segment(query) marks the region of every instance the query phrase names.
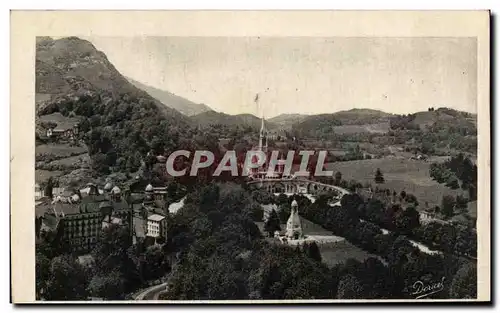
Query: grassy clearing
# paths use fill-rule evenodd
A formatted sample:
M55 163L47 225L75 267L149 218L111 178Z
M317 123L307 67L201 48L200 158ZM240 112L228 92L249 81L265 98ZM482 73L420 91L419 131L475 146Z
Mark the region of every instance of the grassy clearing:
M323 262L329 266L334 266L341 263L345 263L349 259L355 259L361 262L371 257L379 258L377 256L369 253L353 245L346 240L341 242L333 243L324 243L318 245L320 250Z
M333 132L337 134L344 134L367 133L380 133L380 134L388 132L390 127L389 123L376 123L376 124L354 125L350 125L334 126L333 128Z
M368 183L384 188L388 188L397 192L403 191L414 194L417 198L420 204L419 208L423 210L426 200L430 206L440 205L443 195L451 195L466 194L462 189L453 190L431 179L429 173L430 162L416 160L400 159L388 157L381 159L361 160L331 163L326 165L327 169L341 172L343 179L348 180L352 179L364 183ZM377 168L380 168L385 178L385 183L381 184L375 184L374 177Z
M85 162L87 163L91 161L90 160L88 153L83 154L69 157L60 159L50 162L50 165L71 166Z
M62 171L55 171L39 170L35 170L35 181L39 183L47 180L51 177L57 178L64 174L63 173Z
M82 146L71 146L63 144L46 144L44 145L39 145L35 147L35 153L37 156L46 155L52 155L56 156L60 158L64 158L69 157L73 155L86 153L87 149Z
M66 117L61 114L62 113L57 112L55 113L51 113L53 114L39 116L39 120L45 122L53 122L58 124L61 123L65 123L74 124L78 123L79 119L79 117Z

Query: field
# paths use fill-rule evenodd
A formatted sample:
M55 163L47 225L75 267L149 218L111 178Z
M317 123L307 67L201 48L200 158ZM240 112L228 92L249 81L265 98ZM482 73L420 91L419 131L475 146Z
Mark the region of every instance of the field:
M318 244L322 256L323 262L330 266L345 262L346 260L350 258L362 261L370 257L377 257L355 246L345 239L343 242L325 243ZM324 236L331 235L333 233L323 228L319 225L301 217L303 231L306 236L308 235L312 236L315 235ZM282 225L282 229L286 229L286 225Z
M389 123L378 123L376 124L354 125L350 125L334 126L333 128L333 132L337 134L344 134L367 133L387 133L389 129L390 128Z
M65 173L62 171L70 171L76 168L87 168L90 160L85 146L71 146L63 144L46 144L42 145L35 146L35 153L37 158L35 176L35 181L40 183L45 181L50 177L59 178Z
M51 177L55 177L55 178L60 176L64 173L61 171L51 171L43 170L37 169L39 170L35 170L35 181L39 183L47 180Z
M53 155L59 158L64 158L80 154L86 153L87 151L86 147L80 146L71 146L63 144L46 144L42 145L35 146L35 153L37 156L46 155Z
M67 117L58 112L50 114L39 116L39 120L42 121L46 122L63 123L69 123L74 124L78 123L79 119L78 117Z
M318 245L321 253L323 262L330 266L334 266L341 263L345 263L349 259L355 259L361 262L371 257L377 258L384 261L377 256L369 253L353 245L347 241L343 241L336 243L324 243Z
M420 204L419 209L425 208L425 202L428 202L429 206L440 205L443 195L452 195L465 194L462 189L453 190L431 179L429 175L429 169L431 162L417 160L401 159L390 157L380 159L362 160L330 163L325 165L328 170L339 171L342 173L342 178L348 181L352 179L363 183L367 183L399 192L404 191L415 195ZM378 167L383 174L385 179L385 183L376 185L373 178Z
M80 164L85 163L89 164L90 160L88 153L84 153L84 154L77 155L69 157L56 160L49 163L49 165L64 166L73 167L71 166L78 165L82 165Z

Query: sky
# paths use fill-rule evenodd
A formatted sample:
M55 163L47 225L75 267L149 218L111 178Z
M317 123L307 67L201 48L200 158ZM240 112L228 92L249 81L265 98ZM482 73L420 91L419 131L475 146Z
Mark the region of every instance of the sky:
M322 38L318 37L85 37L108 56L109 61L124 75L147 85L171 92L197 103L205 103L216 111L231 114L250 113L259 116L271 117L286 113L316 114L329 113L356 108L376 109L391 113L405 114L426 110L430 107L448 107L473 113L477 113L477 46L475 38L455 38L409 37L405 38L341 37ZM258 102L254 102L256 94L260 94Z

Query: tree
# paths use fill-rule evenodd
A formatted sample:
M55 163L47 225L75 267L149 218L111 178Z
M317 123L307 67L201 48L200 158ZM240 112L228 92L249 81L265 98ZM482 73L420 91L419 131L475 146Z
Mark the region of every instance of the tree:
M341 279L338 286L337 299L362 299L364 291L362 286L360 282L354 275L348 274Z
M467 262L461 266L453 278L450 288L450 297L454 299L477 299L477 267L475 263L471 262Z
M402 200L406 200L407 193L403 190L400 192L400 196Z
M448 218L452 216L453 216L454 212L455 204L455 199L453 196L449 195L445 195L442 199L442 203L441 207L442 211L441 211L444 216Z
M145 280L151 280L156 279L160 277L169 271L170 267L167 260L165 253L159 245L152 245L154 246L147 247L144 256L144 269L143 267L144 275Z
M44 294L46 300L86 300L87 296L86 286L87 284L85 273L79 264L69 255L64 255L53 258L50 267L50 274L48 279L46 292Z
M339 185L341 183L342 179L342 173L339 171L338 170L335 174L335 185Z
M318 246L315 241L312 242L308 244L306 242L304 245L304 251L308 257L309 257L318 262L321 262L322 260L321 252L320 251Z
M50 176L46 183L44 191L44 195L52 199L53 195L54 181L55 180L51 177Z
M285 205L290 203L289 199L287 195L283 193L280 193L277 198L276 200L276 204L279 206Z
M282 223L286 223L289 217L291 212L291 208L289 203L284 204L280 205L280 209L278 215Z
M460 186L457 178L453 175L451 175L448 179L446 185L452 189L458 189Z
M375 182L378 184L384 183L385 181L385 180L381 171L378 167L375 175Z
M124 299L125 290L124 283L125 285L124 279L121 274L118 270L114 270L109 273L94 276L90 281L88 289L90 294L94 297L102 298L106 300L120 300Z
M36 294L38 300L42 299L46 290L47 282L50 276L50 268L51 262L49 258L42 253L37 251L36 256L36 277L35 275L36 283Z
M280 220L278 216L278 215L274 209L273 209L270 214L265 224L264 228L266 232L268 232L269 237L274 237L275 230L276 231L281 231Z
M420 222L419 215L418 211L413 206L409 206L400 214L396 216L395 224L398 230L404 233L409 233L414 229L420 226Z

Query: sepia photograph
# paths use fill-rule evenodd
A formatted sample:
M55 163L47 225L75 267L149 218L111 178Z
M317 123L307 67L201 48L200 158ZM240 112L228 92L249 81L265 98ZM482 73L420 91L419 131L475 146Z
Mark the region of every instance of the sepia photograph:
M286 302L457 301L489 301L490 221L489 168L489 55L484 52L488 37L489 13L471 13L470 19L486 25L481 36L442 34L370 35L300 34L210 34L103 34L91 32L38 33L31 38L32 78L30 103L23 103L23 110L29 111L31 128L17 128L34 158L16 164L31 173L12 187L13 197L26 198L28 186L33 186L34 197L23 201L32 205L24 210L33 219L22 222L29 245L12 254L30 253L33 276L33 302L116 301L162 303L237 301L248 303Z

